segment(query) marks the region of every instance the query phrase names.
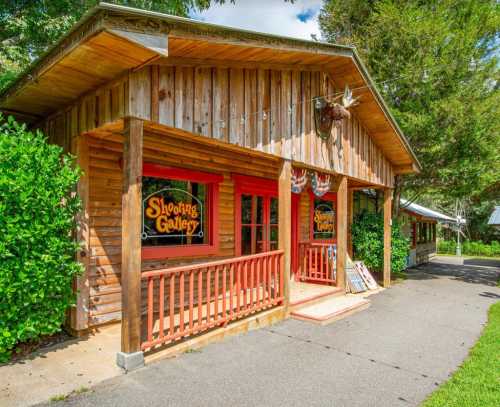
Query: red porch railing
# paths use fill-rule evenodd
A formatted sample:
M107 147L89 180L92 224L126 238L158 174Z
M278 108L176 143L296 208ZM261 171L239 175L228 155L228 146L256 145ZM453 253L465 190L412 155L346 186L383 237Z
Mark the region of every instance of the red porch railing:
M208 329L225 325L229 322L283 303L283 268L282 263L283 249L259 254L218 261L143 272L142 279L146 281L147 290L146 319L146 331L140 348L144 350L196 334Z
M327 284L336 285L335 273L336 267L335 254L333 249L334 245L333 243L322 243L300 242L299 245L299 269L298 273L299 281L306 282Z

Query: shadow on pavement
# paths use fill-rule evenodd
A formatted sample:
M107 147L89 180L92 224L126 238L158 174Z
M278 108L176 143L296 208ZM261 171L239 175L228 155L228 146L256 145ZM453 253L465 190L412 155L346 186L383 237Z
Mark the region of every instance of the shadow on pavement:
M467 283L480 284L496 287L500 272L500 263L494 260L472 259L465 259L463 265L458 264L454 264L452 259L448 265L446 259L441 258L437 261L434 261L409 269L407 278L414 280L426 280L441 277L450 277ZM493 293L484 293L484 296L493 295L498 299L498 295Z

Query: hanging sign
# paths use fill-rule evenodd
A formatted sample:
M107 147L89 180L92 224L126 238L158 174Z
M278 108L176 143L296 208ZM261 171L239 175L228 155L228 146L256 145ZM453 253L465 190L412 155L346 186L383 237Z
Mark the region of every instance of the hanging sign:
M150 195L143 200L143 220L142 239L146 239L156 237L203 237L203 205L200 200L188 192L180 189L172 188L165 188Z
M325 204L320 204L315 207L314 214L314 225L315 223L314 232L315 234L326 233L333 233L335 230L335 214L333 209L329 205Z

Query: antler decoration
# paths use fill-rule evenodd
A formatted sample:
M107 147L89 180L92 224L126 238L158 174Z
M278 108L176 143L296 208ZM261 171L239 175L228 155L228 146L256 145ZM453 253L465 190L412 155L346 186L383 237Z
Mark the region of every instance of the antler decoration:
M347 85L346 85L344 93L341 103L329 102L322 97L315 98L314 108L315 124L317 134L324 139L328 139L330 135L333 123L335 123L336 128L340 128L344 118L350 118L350 113L348 109L358 104L358 98L354 98L351 91Z

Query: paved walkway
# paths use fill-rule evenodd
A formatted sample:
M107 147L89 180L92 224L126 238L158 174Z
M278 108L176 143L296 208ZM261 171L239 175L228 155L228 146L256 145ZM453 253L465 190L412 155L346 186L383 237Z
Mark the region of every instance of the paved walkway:
M97 386L90 391L62 402L62 406L332 406L416 406L457 368L477 339L486 320L488 307L500 299L500 291L495 282L500 270L498 265L455 264L449 259L440 259L435 263L415 270L405 282L370 298L373 304L369 309L327 326L319 326L304 322L289 320L271 327L228 339L221 343L210 345L199 352L187 353L174 359L164 360L132 373L113 378Z

